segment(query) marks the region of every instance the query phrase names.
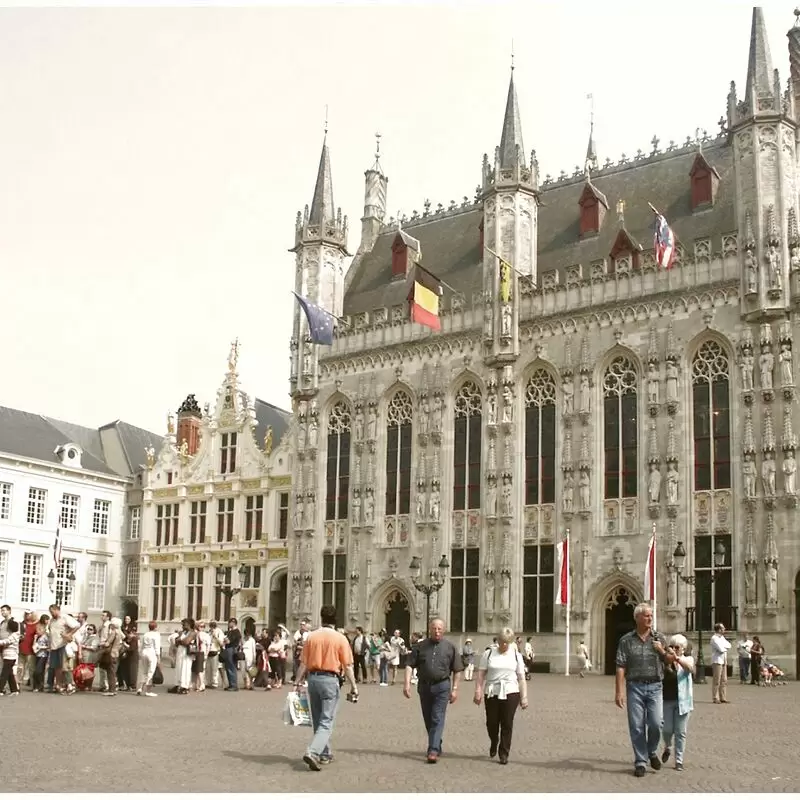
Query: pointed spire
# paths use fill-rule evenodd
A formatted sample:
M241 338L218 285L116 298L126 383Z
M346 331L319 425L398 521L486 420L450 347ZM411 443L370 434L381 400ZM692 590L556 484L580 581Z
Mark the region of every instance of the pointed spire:
M791 406L787 404L784 407L783 434L783 447L784 451L794 451L797 447L797 438L794 433L792 422L792 413Z
M750 511L746 516L746 533L745 556L745 564L756 564L758 560L756 551L754 527L753 515Z
M598 162L595 144L593 135L594 127L594 109L593 94L589 93L586 98L590 101L590 129L585 162L585 172L587 176L598 169Z
M524 148L522 134L522 128L518 101L514 81L514 67L512 62L511 72L499 151L501 169L512 169L518 165L525 166Z
M314 193L309 215L309 224L314 225L320 225L326 222L334 222L336 217L334 204L329 150L327 144L327 122L326 120L325 132Z
M775 438L772 417L769 407L764 409L763 428L763 446L762 448L765 453L770 452L774 452L775 448Z
M677 456L676 437L675 424L673 420L670 420L669 424L667 442L667 462L677 462L678 458Z
M773 69L762 7L753 7L751 35L745 98L746 96L748 102L761 96L773 96ZM758 106L751 107L751 113L758 112Z
M572 470L572 434L571 429L567 428L565 431L562 449L562 469L567 470Z
M649 444L648 463L658 465L660 462L660 456L658 451L657 438L657 429L655 420L652 420L650 425L649 434Z
M649 333L648 362L656 364L659 362L658 331L654 322L650 328Z
M777 564L779 559L777 545L775 535L774 513L770 510L767 515L766 538L765 545L764 560L766 563Z
M753 425L752 412L751 408L748 406L746 410L745 419L743 441L743 450L744 454L755 454L755 445Z

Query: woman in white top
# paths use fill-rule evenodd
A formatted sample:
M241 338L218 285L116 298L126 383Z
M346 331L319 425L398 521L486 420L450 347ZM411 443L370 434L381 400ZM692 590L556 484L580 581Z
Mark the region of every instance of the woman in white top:
M242 645L243 655L244 653L243 669L244 689L253 689L251 678L252 678L251 672L256 666L256 641L249 629L245 633Z
M157 696L153 691L153 678L159 661L161 648L161 636L157 629L158 625L155 621L151 621L148 626L149 630L141 638L139 644L139 653L140 661L139 674L142 678L137 694L149 697Z
M528 705L524 663L521 655L514 644L515 636L514 631L505 627L498 638L497 644L493 644L484 651L478 669L474 702L478 706L485 697L486 725L490 740L490 759L499 753L500 764L507 764L511 745L514 717L518 706L525 710Z

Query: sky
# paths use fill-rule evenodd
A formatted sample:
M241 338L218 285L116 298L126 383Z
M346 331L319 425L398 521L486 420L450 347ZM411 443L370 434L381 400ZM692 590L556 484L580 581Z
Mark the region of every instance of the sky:
M592 93L599 161L650 150L652 136L682 142L699 128L716 135L731 80L744 92L752 5L732 0L654 4L637 2L387 3L228 7L61 8L60 0L43 9L27 3L0 9L0 404L96 427L119 418L162 434L167 419L189 392L213 403L233 338L240 338L240 382L249 394L288 409L288 343L292 331L295 215L311 200L327 114L335 202L350 219L349 250L357 249L364 196L364 172L374 162L375 132L381 133L381 163L389 178L388 215L474 196L483 156L499 144L513 48L525 148L537 150L541 177L584 164ZM763 1L773 59L784 83L789 76L786 32L794 21L791 2Z

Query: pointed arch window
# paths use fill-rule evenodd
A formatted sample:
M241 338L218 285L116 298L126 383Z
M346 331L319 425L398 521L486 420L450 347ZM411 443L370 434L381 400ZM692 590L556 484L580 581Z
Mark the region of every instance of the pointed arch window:
M326 520L346 520L348 516L350 469L351 413L348 407L343 401L339 401L331 409L328 421L326 478Z
M482 441L482 393L474 382L468 381L462 385L455 398L454 425L454 475L453 510L479 509L481 505L481 463Z
M556 384L550 373L544 369L537 369L527 383L525 393L525 505L532 505L555 502L556 424L555 420L556 400Z
M692 361L692 382L694 457L694 487L696 491L731 488L730 448L730 370L728 358L720 344L714 341L706 341L698 349Z
M386 480L385 512L387 515L406 514L410 513L411 485L412 430L413 407L411 399L407 393L401 390L395 393L389 402L387 412Z
M604 498L609 499L636 497L638 489L638 377L636 369L631 360L624 356L617 356L606 369L603 380L604 410Z

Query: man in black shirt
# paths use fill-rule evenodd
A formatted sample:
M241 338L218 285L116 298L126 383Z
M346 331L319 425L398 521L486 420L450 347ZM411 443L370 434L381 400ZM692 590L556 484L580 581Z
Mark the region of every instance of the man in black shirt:
M411 697L411 678L416 667L418 682L417 689L428 738L427 763L435 764L441 754L442 742L447 706L457 700L458 686L463 665L457 649L452 643L444 638L444 622L438 618L430 621L428 638L422 640L413 646L406 663L403 693L407 699Z
M238 628L238 623L236 618L230 618L228 625L228 630L224 642L224 647L222 651L222 656L228 683L225 691L238 691L238 654L242 639L241 632Z

